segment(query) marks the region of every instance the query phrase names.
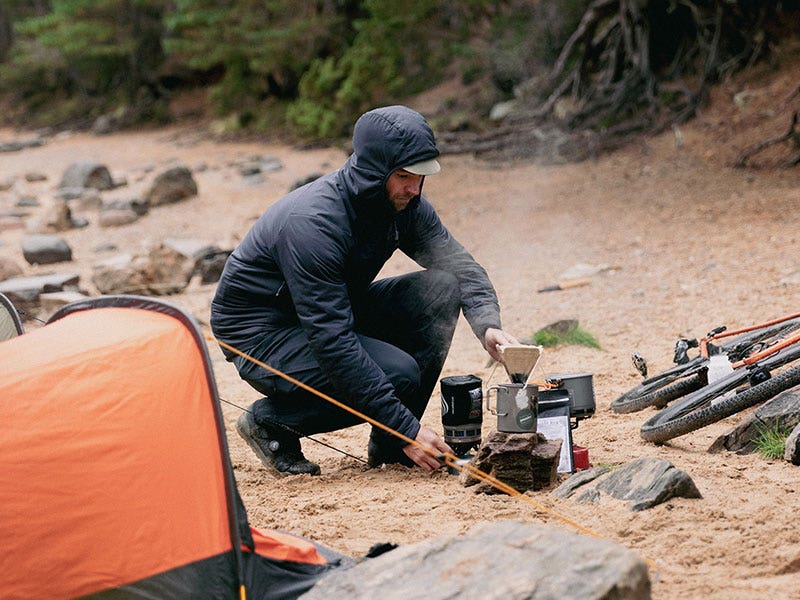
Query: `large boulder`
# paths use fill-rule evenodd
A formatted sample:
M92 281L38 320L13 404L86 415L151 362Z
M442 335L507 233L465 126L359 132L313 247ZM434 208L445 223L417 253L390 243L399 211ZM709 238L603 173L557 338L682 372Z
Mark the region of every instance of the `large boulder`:
M612 541L568 532L552 527L513 521L481 523L460 536L448 536L399 547L364 561L349 569L332 572L301 597L305 600L326 600L337 597L355 600L422 598L429 600L496 598L543 600L626 600L646 600L650 598L651 587L646 564L638 554Z

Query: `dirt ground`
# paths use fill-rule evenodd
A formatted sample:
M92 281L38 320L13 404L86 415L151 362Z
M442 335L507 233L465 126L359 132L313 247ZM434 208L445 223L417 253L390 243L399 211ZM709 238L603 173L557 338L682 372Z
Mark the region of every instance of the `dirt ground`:
M797 466L755 455L709 454L706 448L741 419L744 413L659 447L640 440L638 427L650 412L616 416L609 403L640 380L629 359L634 350L647 357L653 370L669 367L673 344L679 336L699 337L716 325L740 326L797 311L800 280L797 252L800 197L800 169L772 169L768 153L760 170L731 169L740 148L783 133L789 125L788 99L796 84L797 68L742 77L715 90L711 106L694 122L657 137L642 139L611 155L580 164L547 167L528 164L491 165L465 156L443 156L443 171L426 181L426 194L451 230L487 269L500 297L505 328L522 338L554 320L575 319L599 340L602 350L566 345L544 351L537 373L593 372L598 412L574 431L575 442L588 448L592 464L619 465L644 456L665 458L692 477L704 498L677 500L634 514L623 503L604 497L598 506L551 499L546 491L531 493L543 511L504 495L478 495L445 472L430 473L398 467L369 470L362 462L310 441L303 442L307 456L322 466L322 476L276 479L267 472L233 429L240 410L258 397L223 359L215 344L209 344L229 435L230 452L240 490L254 527L286 529L358 557L378 542L410 543L436 536L462 533L477 521L515 519L572 530L562 516L636 551L657 565L651 572L654 599L703 597L707 599L800 598L800 545L796 526L800 473ZM81 157L98 159L130 184L106 195L125 198L140 194L152 177L169 165L182 164L194 169L200 195L183 203L155 208L135 224L104 230L94 225L61 233L73 249L73 263L31 268L20 257L21 230L3 231L0 253L15 257L29 275L55 271L81 273L81 285L92 295L91 263L108 256L97 248L110 240L122 252L138 251L147 241L170 236L197 238L232 247L256 217L302 176L336 169L346 156L335 148L304 151L258 143L212 143L200 128L183 127L98 137L87 134L57 135L42 147L0 155L0 179L16 175L15 194L29 193L47 201L68 164ZM442 376L473 373L488 383L487 356L462 318ZM206 332L213 286L193 282L185 293L166 299L193 314ZM564 271L578 264L615 267L593 277L589 286L540 294L537 289L557 282ZM285 165L259 185L246 184L234 164L254 155L278 157ZM366 459L367 425L316 437L361 459ZM441 432L438 389L423 422ZM385 275L416 267L398 255L385 267ZM28 183L21 176L30 172L44 173L47 181ZM484 435L497 425L494 416L484 414ZM12 192L0 193L1 208L9 208ZM0 141L21 137L21 132L1 131ZM507 381L498 370L493 382Z

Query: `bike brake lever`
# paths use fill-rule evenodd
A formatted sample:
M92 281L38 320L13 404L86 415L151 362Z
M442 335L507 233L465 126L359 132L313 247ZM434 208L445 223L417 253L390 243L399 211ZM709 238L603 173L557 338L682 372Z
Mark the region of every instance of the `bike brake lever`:
M724 326L721 326L711 330L706 336L706 338L713 338L717 335L727 330L727 326L722 325Z

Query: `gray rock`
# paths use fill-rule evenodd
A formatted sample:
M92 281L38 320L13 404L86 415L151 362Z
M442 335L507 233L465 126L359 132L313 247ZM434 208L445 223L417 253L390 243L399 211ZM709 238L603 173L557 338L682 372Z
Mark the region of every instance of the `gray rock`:
M198 261L207 255L216 253L220 250L215 244L196 239L180 238L166 238L162 241L164 245L182 255Z
M45 142L44 139L40 137L26 139L4 143L0 143L0 152L14 152L29 148L42 146Z
M575 496L576 501L586 503L596 503L601 501L601 492L619 500L628 501L633 512L653 507L673 497L698 498L702 497L691 478L683 471L676 468L666 460L644 457L633 461L613 471L598 468L576 473L555 490L552 495L559 498L567 498Z
M62 262L67 262L72 260L72 253L71 249L64 239L57 236L38 234L25 237L22 241L22 248L23 256L29 264L50 264Z
M644 457L633 461L601 477L596 486L597 490L618 499L631 502L630 510L639 511L657 505L673 497L696 498L702 497L696 486L687 473L674 467L670 462L662 459Z
M19 198L16 203L16 206L21 207L39 207L41 204L37 198L32 196L27 196L27 195Z
M195 261L170 248L162 242L151 246L146 254L130 255L122 255L98 262L93 267L92 281L101 294L122 294L165 295L179 293L187 287L195 268Z
M54 274L48 275L13 278L0 282L0 292L7 296L15 305L29 305L37 303L39 296L43 293L63 291L67 289L75 289L79 281L79 274Z
M214 283L219 281L226 262L233 250L223 250L207 255L198 261L197 267L200 273L202 284Z
M98 224L102 227L116 227L126 225L136 221L141 217L138 213L129 208L106 208L101 210L98 216Z
M595 467L587 470L577 472L571 476L558 486L550 495L553 497L563 499L571 497L575 493L577 489L593 481L610 470L608 467Z
M182 166L176 166L158 175L149 189L145 194L145 198L150 206L155 206L177 202L189 197L197 195L198 191L197 185L190 170L186 167Z
M64 231L71 229L75 227L72 217L71 210L66 201L62 200L53 200L44 210L42 214L29 220L27 224L28 231L32 233L48 233Z
M651 587L646 564L635 552L609 540L565 532L557 528L512 521L477 524L461 536L440 538L399 547L345 570L335 571L323 578L308 592L301 597L305 600L340 598L355 600L424 598L428 600L482 600L498 598L513 600L586 600L648 600L651 596Z
M794 428L786 440L784 459L795 465L800 465L800 423L794 427Z
M93 188L99 190L108 190L114 188L114 183L110 173L106 166L91 160L81 160L69 165L62 177L59 188Z
M102 198L98 191L92 188L63 188L56 191L55 197L66 201L70 204L82 209L96 209L101 207L103 203Z
M708 452L734 451L740 454L748 454L757 451L756 439L766 430L775 430L788 431L795 427L800 421L800 389L792 388L779 394L759 407L752 413L743 419L734 429L719 437L712 444Z

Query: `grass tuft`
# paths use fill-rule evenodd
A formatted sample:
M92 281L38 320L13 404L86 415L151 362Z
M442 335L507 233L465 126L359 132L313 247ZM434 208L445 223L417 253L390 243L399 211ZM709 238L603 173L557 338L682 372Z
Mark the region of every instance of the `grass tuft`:
M580 327L577 321L571 321L567 327L561 326L548 326L541 329L534 333L532 337L534 344L546 347L552 347L562 344L587 346L591 348L600 349L601 347L596 338L590 333ZM561 322L553 325L560 325L566 322Z
M754 440L758 452L766 459L778 459L783 457L785 449L785 443L789 433L782 428L778 422L773 428L763 428L759 430L757 435Z

